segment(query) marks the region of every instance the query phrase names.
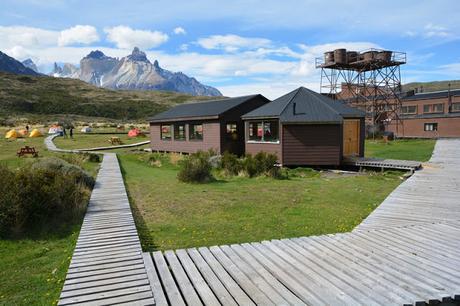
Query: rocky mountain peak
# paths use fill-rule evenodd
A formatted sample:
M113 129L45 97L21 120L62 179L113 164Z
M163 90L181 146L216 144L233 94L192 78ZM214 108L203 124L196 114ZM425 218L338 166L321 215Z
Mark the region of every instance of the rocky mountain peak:
M146 56L146 54L137 47L134 47L133 51L132 51L131 55L128 56L128 59L134 61L140 61L149 62Z
M94 50L96 51L92 51L83 59L102 59L106 58L106 56L103 52L99 50Z
M158 60L155 60L153 64L153 65L156 69L160 69L159 63Z
M31 69L36 72L39 72L37 67L35 63L34 63L32 59L29 58L27 59L23 61L22 60L22 64L26 67Z

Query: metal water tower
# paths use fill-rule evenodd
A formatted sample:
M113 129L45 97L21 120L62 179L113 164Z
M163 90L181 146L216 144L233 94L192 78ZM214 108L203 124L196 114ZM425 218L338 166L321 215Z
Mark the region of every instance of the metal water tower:
M321 93L329 95L329 96L346 102L351 106L363 109L366 113L366 122L368 127L372 127L372 131L379 130L384 124L388 124L394 120L397 127L402 123L399 117L401 106L401 79L400 66L406 63L406 53L379 49L370 49L357 52L344 49L335 49L337 50L325 52L324 57L316 58L316 68L321 69Z

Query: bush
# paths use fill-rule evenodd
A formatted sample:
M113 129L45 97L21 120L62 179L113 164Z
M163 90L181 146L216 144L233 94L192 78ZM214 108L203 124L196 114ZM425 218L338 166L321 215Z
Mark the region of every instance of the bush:
M86 152L84 153L61 154L59 157L69 163L77 166L82 167L84 163L88 161L90 162L99 163L101 160L99 154L89 153Z
M90 191L87 178L81 179L87 174L77 167L61 161L62 166L58 166L58 161L35 162L32 167L23 167L14 171L4 166L0 166L0 222L0 236L5 237L28 233L36 235L42 232L53 231L58 231L64 227L75 224L82 216L85 210ZM45 168L45 164L51 166Z
M147 161L149 165L154 167L158 167L158 168L162 166L162 161L164 158L164 156L160 153L155 152L155 153L150 154Z
M225 151L220 160L220 168L224 171L226 175L238 175L243 168L243 164L241 160L235 155Z
M180 169L177 177L180 181L185 182L194 182L201 183L208 182L214 180L211 172L212 170L212 166L209 160L211 156L209 152L200 151L192 154L180 161Z
M246 155L243 161L243 168L247 175L251 177L262 175L266 175L271 177L278 178L280 175L280 168L276 166L277 156L273 154L263 152L258 152L255 156L249 155L251 154Z
M75 179L76 183L80 184L84 184L86 187L91 188L94 186L95 182L94 178L80 167L76 165L68 163L64 160L58 158L53 157L49 157L40 159L32 164L31 170L48 170L61 173Z

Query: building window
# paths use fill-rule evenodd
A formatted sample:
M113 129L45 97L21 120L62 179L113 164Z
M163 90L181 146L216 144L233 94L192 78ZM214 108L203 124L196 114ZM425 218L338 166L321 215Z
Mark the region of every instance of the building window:
M279 125L277 119L272 121L265 121L249 122L249 141L272 142L277 142L279 139Z
M185 132L185 124L175 124L174 127L174 140L178 140L181 141L186 139Z
M409 106L402 106L401 111L402 114L416 114L417 112L417 107L416 105L413 105Z
M440 103L438 104L430 104L424 105L423 109L424 113L440 113L444 112L444 104Z
M238 139L237 128L237 123L227 123L226 126L226 138L232 140L236 140Z
M460 103L453 103L451 107L451 111L454 112L460 112Z
M203 140L203 126L200 122L200 124L190 124L189 127L189 139L192 140Z
M438 129L438 123L425 123L424 126L424 131L437 131Z
M164 140L171 140L171 125L161 125L161 139Z

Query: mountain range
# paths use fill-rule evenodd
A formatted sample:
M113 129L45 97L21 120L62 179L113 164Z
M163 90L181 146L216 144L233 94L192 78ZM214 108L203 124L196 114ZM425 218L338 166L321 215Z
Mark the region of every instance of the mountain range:
M222 95L216 88L202 84L192 77L189 77L181 72L174 72L161 68L157 60L152 63L149 61L145 53L141 51L136 46L131 54L120 59L111 57L98 50L91 52L81 60L79 68L71 64L65 64L61 67L55 63L54 68L50 75L57 77L61 77L76 78L97 86L111 89L128 90L162 90L178 92L198 96L220 96Z
M22 63L4 53L0 51L0 71L8 72L16 74L25 75L31 75L36 76L40 75L39 73L28 67L27 67Z

